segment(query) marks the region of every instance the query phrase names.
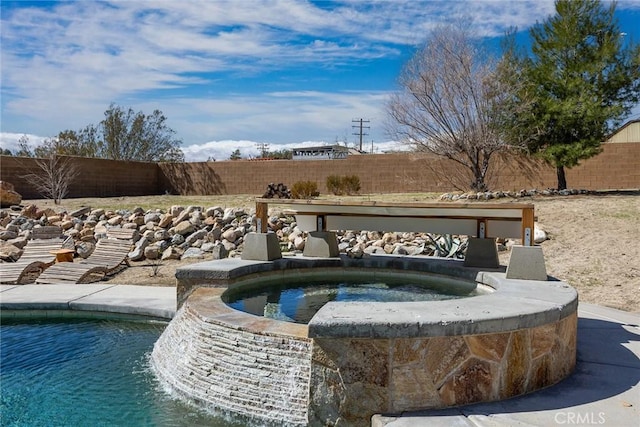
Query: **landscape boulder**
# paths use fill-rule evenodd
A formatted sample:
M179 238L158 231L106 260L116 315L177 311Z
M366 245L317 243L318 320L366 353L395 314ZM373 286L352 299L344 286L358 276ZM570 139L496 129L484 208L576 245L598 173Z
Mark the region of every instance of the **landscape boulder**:
M0 181L0 207L9 207L13 205L19 205L22 200L22 196L14 190L14 186L10 183L6 181Z
M182 256L181 259L186 259L193 258L200 259L204 258L204 251L203 251L199 248L193 248L193 247L187 249Z
M84 259L88 258L93 252L95 248L95 244L91 241L81 241L77 243L76 242L75 249L78 256Z
M171 246L168 247L168 248L164 250L161 256L161 260L179 260L183 253L183 251L175 247Z
M155 260L162 256L161 255L159 246L155 244L147 246L144 250L144 257L149 260Z
M184 220L176 224L174 229L175 233L184 236L189 234L193 232L194 230L194 225L190 222L186 220Z
M534 227L534 243L539 244L547 240L548 236L546 232L536 223Z
M0 259L7 262L13 262L17 261L22 253L22 250L13 245L3 241L0 244Z

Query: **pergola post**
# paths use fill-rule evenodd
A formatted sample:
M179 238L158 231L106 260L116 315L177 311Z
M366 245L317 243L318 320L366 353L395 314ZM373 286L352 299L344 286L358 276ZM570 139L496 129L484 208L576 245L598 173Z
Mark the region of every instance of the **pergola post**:
M266 233L268 228L268 203L257 201L256 204L256 231L260 233Z

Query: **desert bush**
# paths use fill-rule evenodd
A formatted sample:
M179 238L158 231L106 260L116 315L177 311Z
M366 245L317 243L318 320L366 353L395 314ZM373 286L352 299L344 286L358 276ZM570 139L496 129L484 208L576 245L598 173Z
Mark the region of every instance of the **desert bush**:
M317 183L314 181L297 181L292 187L291 191L291 195L293 199L307 199L311 198L318 197L320 193L317 188Z
M340 176L336 175L329 175L326 180L326 184L327 190L331 193L335 195L339 195L343 194L342 191L342 179Z
M355 175L347 176L331 175L327 177L326 184L328 191L335 195L345 195L343 194L351 195L356 194L361 188L359 177Z
M342 179L344 191L347 195L352 195L356 194L360 191L361 187L360 181L359 177L355 175L345 176Z

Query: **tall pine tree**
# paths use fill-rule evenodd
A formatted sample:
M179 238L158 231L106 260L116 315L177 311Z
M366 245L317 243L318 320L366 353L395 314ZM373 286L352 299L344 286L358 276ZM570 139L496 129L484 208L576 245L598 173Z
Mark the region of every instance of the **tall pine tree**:
M531 29L532 45L530 57L520 58L521 74L530 85L523 96L533 97L532 110L512 121L512 126L519 126L514 134L520 133L520 140L527 140L529 151L538 154L557 170L558 189L567 189L565 169L578 165L579 161L593 156L601 152L601 144L608 134L620 124L640 98L640 46L626 43L614 15L615 3L606 8L597 0L557 0L555 4L556 14Z

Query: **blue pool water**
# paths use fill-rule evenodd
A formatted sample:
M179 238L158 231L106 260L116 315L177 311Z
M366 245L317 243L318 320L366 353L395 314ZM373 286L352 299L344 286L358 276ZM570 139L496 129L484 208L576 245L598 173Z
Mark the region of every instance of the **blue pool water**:
M428 286L423 283L412 283L404 280L379 282L370 282L360 283L328 280L316 281L305 280L303 281L263 287L259 289L233 290L227 290L223 296L225 303L234 309L269 318L296 323L307 324L316 313L326 304L332 301L353 302L404 302L433 301L462 298L477 295L477 291L468 287L456 287Z
M74 426L232 426L236 425L209 415L173 399L161 389L150 368L149 356L155 342L166 327L165 323L138 322L107 320L24 321L3 320L0 329L0 426Z

